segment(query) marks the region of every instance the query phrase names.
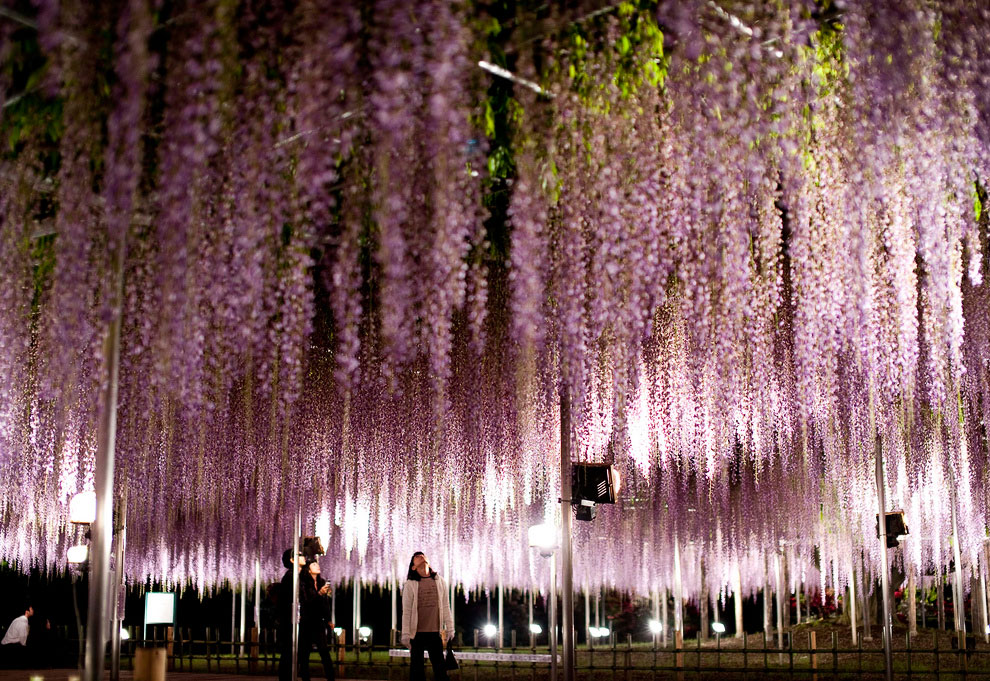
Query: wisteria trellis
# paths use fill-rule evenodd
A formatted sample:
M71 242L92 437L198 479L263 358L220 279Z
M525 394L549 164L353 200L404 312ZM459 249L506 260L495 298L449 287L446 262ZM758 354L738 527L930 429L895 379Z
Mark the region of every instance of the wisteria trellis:
M744 594L765 586L767 559L783 549L793 579L837 587L879 563L873 442L880 434L892 506L905 509L912 536L894 560L915 571L946 567L950 557L950 490L956 491L960 544L967 568L982 566L990 488L990 296L986 282L988 229L978 198L990 179L990 6L965 0L851 3L669 2L647 13L627 5L519 51L516 67L554 97L522 89L507 221L492 220L482 208L488 151L476 124L489 79L477 66L477 9L447 2L303 0L296 2L36 2L37 38L50 60L46 86L61 103L63 123L54 178L30 135L3 156L0 197L0 557L28 566L64 566L67 499L91 483L112 253L126 243L117 470L117 493L128 495L129 576L208 585L251 576L255 558L274 576L298 506L328 537L336 577L386 582L414 547L432 551L450 578L470 588L496 581L525 588L545 580L543 561L525 546L526 528L557 513L560 385L571 392L578 457L615 460L625 474L622 503L577 530L576 583L645 592L672 584L676 542L688 593L702 588L725 591L740 570ZM636 41L628 35L655 20L664 37ZM55 237L37 240L37 219L50 213ZM500 255L492 236L508 229L510 251Z

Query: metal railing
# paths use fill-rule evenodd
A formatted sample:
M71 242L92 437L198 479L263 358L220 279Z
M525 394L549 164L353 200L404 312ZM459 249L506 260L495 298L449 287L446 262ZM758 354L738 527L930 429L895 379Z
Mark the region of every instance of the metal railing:
M784 633L784 646L778 649L765 633L741 638L721 637L706 642L696 639L664 645L627 640L579 646L574 656L577 680L642 681L657 679L698 679L717 674L719 679L841 679L882 678L884 671L883 648L879 638L841 646L836 632L810 629ZM166 647L169 670L274 676L278 670L279 644L274 630L252 630L246 641L224 639L217 629L205 628L195 634L188 628L149 627L147 640L141 640L139 630L130 631L132 637L121 643L121 669L133 669L135 649L140 646ZM990 648L981 637L969 636L963 651L954 646L955 633L923 629L915 638L895 634L894 657L895 679L990 679ZM510 645L496 650L503 655L465 655L453 677L473 681L532 681L549 678L548 661L530 661L535 653L548 658L546 647ZM371 641L330 646L338 678L377 679L408 679L409 657L395 654L395 646L376 645ZM459 634L453 652L494 653L496 647L479 645L481 639L475 631L473 645L463 646L463 634ZM309 657L313 677L322 677L323 671L315 652ZM78 642L65 637L64 646L72 649Z

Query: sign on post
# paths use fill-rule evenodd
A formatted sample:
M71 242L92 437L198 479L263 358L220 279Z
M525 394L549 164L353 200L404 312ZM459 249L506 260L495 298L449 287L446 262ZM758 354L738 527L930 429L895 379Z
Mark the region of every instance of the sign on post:
M145 595L145 605L144 620L143 639L147 641L147 626L150 624L160 624L175 625L176 596L174 593L156 592L147 592Z

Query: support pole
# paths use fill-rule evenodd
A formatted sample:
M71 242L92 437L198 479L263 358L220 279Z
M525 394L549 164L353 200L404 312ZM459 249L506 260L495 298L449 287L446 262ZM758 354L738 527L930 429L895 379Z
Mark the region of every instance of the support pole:
M456 604L455 595L455 584L452 577L448 585L448 602L451 615L451 620L456 622L456 617L455 608ZM453 637L455 632L453 631L448 634Z
M121 644L120 625L123 618L120 610L124 579L124 558L126 546L126 527L127 497L126 492L122 497L118 508L115 532L115 546L114 575L112 595L111 666L111 681L120 681L120 664Z
M356 647L360 639L359 630L361 626L361 581L360 576L356 575L354 579L353 602L353 615L352 619L353 629L353 640Z
M734 606L735 624L735 638L741 638L745 636L743 621L743 599L741 587L741 569L737 563L733 573Z
M247 580L243 578L241 586L240 621L239 622L239 637L241 645L239 653L240 657L244 657L245 653L246 616L247 604Z
M966 631L964 605L964 594L962 576L962 565L959 536L957 521L957 500L954 477L950 481L951 514L953 558L955 566L953 585L953 601L957 639L960 651L965 651L965 637Z
M783 650L783 597L781 579L781 553L779 550L775 553L774 560L775 586L775 591L777 610L777 641L779 650Z
M256 558L255 563L255 586L254 609L254 628L260 632L261 628L260 614L261 602L261 586L260 563L260 558Z
M111 315L103 347L103 369L94 475L96 503L96 515L91 527L89 602L87 619L84 681L100 681L103 675L106 639L107 595L109 584L109 567L113 526L113 497L117 401L118 396L121 313L123 294L123 263L126 246L126 230L123 231L117 251L113 255L114 288L110 306Z
M560 395L561 485L561 516L562 539L561 546L562 568L562 612L564 681L574 681L574 616L573 593L572 538L570 443L570 403L567 385L562 382Z
M297 681L298 677L299 657L299 648L298 644L299 632L299 567L298 563L299 557L299 538L301 534L301 509L297 509L293 535L293 572L292 587L293 591L291 611L292 666L291 681Z
M393 570L390 581L391 614L391 631L395 632L398 627L397 586L397 581Z
M550 554L550 587L548 591L549 601L548 635L551 660L551 666L550 681L557 681L558 677L557 614L557 591L556 584L557 580L556 569L556 553L555 551Z
M868 642L873 640L872 633L871 615L872 611L869 594L872 577L869 573L864 557L860 556L860 567L862 571L862 578L860 584L860 603L862 612L864 633L862 638Z
M908 584L906 596L908 600L908 634L912 637L917 635L917 617L916 588L915 569L914 565L909 563L907 568L908 570Z
M237 602L236 585L231 583L232 600L231 619L230 637L231 641L231 650L230 652L232 656L236 654L236 643L235 641L237 632L236 627L237 620L236 618Z
M498 637L496 649L501 650L504 644L504 588L500 576L498 586Z
M988 619L987 598L986 573L987 569L986 560L987 553L985 544L981 547L980 556L979 572L980 594L981 622L983 625L985 642L990 644L990 619Z
M680 561L679 542L678 536L675 532L674 544L674 631L683 633L683 586Z
M700 629L698 633L698 638L705 643L709 638L709 614L710 600L705 563L703 559L700 559L699 566L701 581L701 592L699 596Z
M661 591L661 620L662 624L661 639L661 643L664 648L667 648L668 617L668 590L665 585Z
M590 608L590 591L586 586L584 589L584 611L585 616L584 618L585 622L584 633L585 631L586 642L590 643L590 629L591 623L590 615L591 617Z
M882 449L882 443L879 434L876 435L875 446L876 479L879 507L878 523L880 534L881 582L883 613L882 627L885 663L885 681L892 681L893 677L892 646L892 619L889 586L889 574L886 523L886 505Z
M531 648L535 647L535 643L533 631L534 616L533 613L533 603L534 597L532 588L527 593L528 616L529 628L528 626L530 645Z
M857 620L856 597L857 599L855 574L852 562L851 555L847 563L848 579L848 587L849 597L846 605L849 611L850 620L852 645L857 645L859 637L857 629Z
M660 617L660 591L656 589L651 590L652 612L653 619L661 623ZM653 646L655 650L659 643L660 633L653 633ZM662 622L661 624L661 632L663 628Z

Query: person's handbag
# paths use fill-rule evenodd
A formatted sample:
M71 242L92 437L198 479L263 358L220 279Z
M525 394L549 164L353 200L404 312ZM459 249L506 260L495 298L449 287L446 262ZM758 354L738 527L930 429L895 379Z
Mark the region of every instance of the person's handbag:
M449 640L447 643L445 658L445 667L447 671L456 670L459 668L459 664L455 657L451 647L451 643Z

